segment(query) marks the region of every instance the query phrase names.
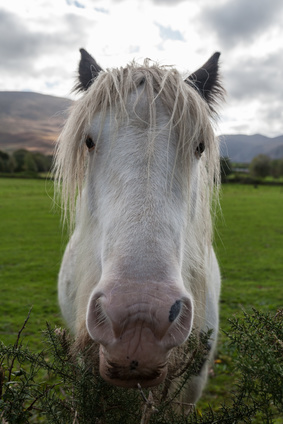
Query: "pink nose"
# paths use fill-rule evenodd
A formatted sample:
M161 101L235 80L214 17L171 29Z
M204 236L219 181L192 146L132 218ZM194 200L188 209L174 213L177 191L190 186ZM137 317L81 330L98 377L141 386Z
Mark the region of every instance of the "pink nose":
M189 335L192 327L193 307L190 296L184 291L179 288L159 283L125 285L117 283L106 288L103 292L93 292L88 307L86 325L91 338L100 344L100 372L103 378L113 384L125 387L136 387L138 382L144 387L154 386L162 382L167 374L167 361L171 349L183 343Z

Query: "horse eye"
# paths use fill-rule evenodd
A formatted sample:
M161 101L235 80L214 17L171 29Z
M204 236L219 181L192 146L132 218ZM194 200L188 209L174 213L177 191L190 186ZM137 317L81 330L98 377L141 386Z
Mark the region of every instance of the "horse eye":
M95 144L92 139L91 137L87 137L85 143L89 151L90 151L94 150L95 146Z
M201 144L200 142L196 149L196 152L195 152L198 157L200 157L204 151L205 149L205 145L202 141Z

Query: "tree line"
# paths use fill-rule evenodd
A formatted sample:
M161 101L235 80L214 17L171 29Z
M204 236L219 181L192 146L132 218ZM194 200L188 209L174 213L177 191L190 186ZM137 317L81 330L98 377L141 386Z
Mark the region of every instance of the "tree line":
M25 149L19 149L10 154L0 150L0 172L5 173L35 173L44 173L49 171L51 167L52 163L52 155L45 155L41 153L29 151Z
M19 149L10 154L0 150L0 173L22 173L33 174L49 172L51 168L53 159L52 155L45 155L38 152L34 152L24 149ZM241 172L239 168L242 168L243 172L249 173L250 176L254 178L263 178L270 176L277 179L278 178L283 177L283 158L279 159L273 160L268 156L263 154L257 155L259 156L254 157L250 164L240 164L236 165L231 163L230 159L226 157L221 157L221 177L223 182L227 181L227 177L232 173Z
M259 155L255 157L254 157L249 166L249 170L251 175L257 178L264 178L268 176L272 176L274 178L278 178L283 177L283 158L279 159L272 160L269 156L262 154Z
M283 176L283 158L279 159L272 160L268 155L260 154L254 157L250 163L240 164L232 164L228 157L222 157L220 161L221 171L221 176L222 182L228 182L228 176L233 173L235 174L246 173L251 177L255 179L260 179L265 178L269 176L278 179Z

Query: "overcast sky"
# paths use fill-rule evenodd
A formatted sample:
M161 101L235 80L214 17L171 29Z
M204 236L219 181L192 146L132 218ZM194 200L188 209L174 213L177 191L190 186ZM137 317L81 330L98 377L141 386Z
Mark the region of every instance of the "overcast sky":
M0 0L0 90L17 91L31 91L69 98L73 86L80 57L79 48L84 47L91 53L103 68L125 65L134 58L141 63L146 56L162 64L173 65L182 73L193 72L200 66L216 51L220 51L223 79L228 94L226 104L222 107L218 133L228 133L263 134L269 136L283 135L283 0L185 0Z

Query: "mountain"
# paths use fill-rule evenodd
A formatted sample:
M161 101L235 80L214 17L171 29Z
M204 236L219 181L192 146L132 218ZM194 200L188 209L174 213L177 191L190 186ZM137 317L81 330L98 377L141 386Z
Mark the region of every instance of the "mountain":
M46 154L51 154L54 148L54 144L60 132L66 116L66 110L71 106L72 100L29 92L10 92L0 92L0 150L11 151L22 148L40 152Z
M10 92L0 92L0 149L9 152L21 148L37 151L46 154L51 154L54 149L54 144L59 134L67 115L67 111L73 102L68 99L28 92ZM251 135L234 134L234 135L221 135L221 152L222 156L228 156L232 162L250 162L257 154L266 154L274 159L283 157L283 135L275 138L269 138L259 134Z
M271 159L278 159L283 157L283 135L277 137L271 138L259 134L253 135L234 134L236 135L224 135L220 136L221 143L220 146L221 156L228 156L232 162L248 163L256 156L260 154L264 154L268 155Z

